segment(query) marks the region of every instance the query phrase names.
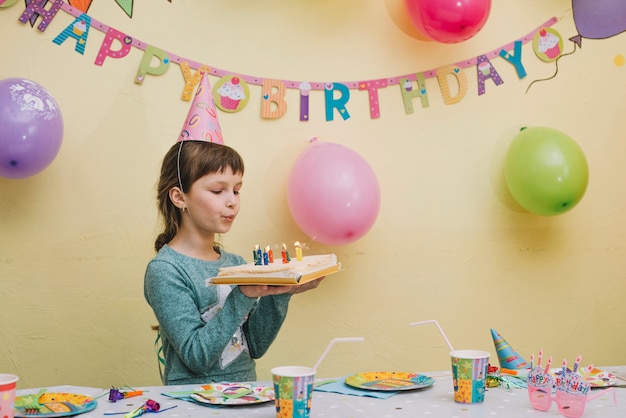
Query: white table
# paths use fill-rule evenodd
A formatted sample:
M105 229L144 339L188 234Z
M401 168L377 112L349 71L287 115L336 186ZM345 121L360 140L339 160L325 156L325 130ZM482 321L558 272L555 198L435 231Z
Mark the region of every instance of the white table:
M548 412L537 411L529 404L527 389L515 389L507 390L501 387L487 389L484 403L467 405L454 403L451 376L446 372L424 373L435 377L435 385L425 389L401 392L387 399L380 399L314 391L310 418L355 418L370 417L374 418L419 417L473 418L492 417L512 418L543 417L561 417L555 403ZM159 402L162 409L177 405L177 407L158 414L148 413L144 418L203 418L212 417L235 418L275 418L275 411L273 402L247 406L234 406L214 408L164 396L160 393L195 389L198 385L177 386L135 387L144 390L143 396L125 399L113 403L108 400L108 389L72 386L60 386L47 388L49 392L78 393L95 397L107 394L99 398L97 408L90 412L83 414L80 418L122 418L124 415L106 415L112 413L128 412L142 405L147 398ZM618 404L614 405L612 396L604 396L590 402L587 406L584 417L621 418L626 417L626 387L616 389ZM626 366L601 368L610 371L621 376L626 376ZM18 395L36 393L39 388L18 390ZM268 385L268 381L258 383Z

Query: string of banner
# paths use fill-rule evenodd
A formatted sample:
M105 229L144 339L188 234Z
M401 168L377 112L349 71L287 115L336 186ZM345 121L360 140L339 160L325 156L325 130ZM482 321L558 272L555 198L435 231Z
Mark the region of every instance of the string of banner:
M422 109L430 106L426 79L436 78L445 104L449 105L460 102L467 93L467 76L464 70L472 67L476 67L478 96L486 93L486 80L490 80L497 86L504 82L490 60L498 57L513 65L519 78L527 76L522 61L522 46L536 38L538 31L556 24L557 18L553 17L521 38L488 52L472 58L433 69L379 79L335 82L323 82L284 80L258 77L222 69L192 60L161 49L126 34L99 21L61 0L30 0L18 21L25 23L29 22L33 28L40 18L37 30L44 32L61 9L76 18L53 39L53 43L60 45L69 39L75 40L75 51L84 54L91 27L105 34L93 64L102 66L107 58L122 59L128 55L132 47L144 51L134 82L140 85L150 76L158 76L167 72L172 63L180 65L184 83L181 100L190 101L203 72L219 78L213 88L212 93L216 106L225 112L239 112L246 106L250 98L250 85L261 86L261 117L267 119L278 119L287 112L286 89L298 89L300 97L299 110L299 121L310 121L309 97L311 91L320 90L324 92L326 121L333 121L336 114L344 120L350 119L348 105L351 90L367 91L371 120L381 116L378 90L393 85L399 85L406 115L415 113L414 100L419 99ZM456 83L453 89L450 83Z

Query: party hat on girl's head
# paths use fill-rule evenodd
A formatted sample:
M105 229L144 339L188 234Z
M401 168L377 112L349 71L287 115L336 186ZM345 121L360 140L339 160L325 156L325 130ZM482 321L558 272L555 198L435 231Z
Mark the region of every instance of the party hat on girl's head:
M515 370L524 369L529 367L528 363L516 352L500 334L491 328L491 332L501 369Z
M197 90L177 142L187 140L201 140L220 144L224 144L222 133L217 117L217 111L213 99L210 85L207 74L203 71Z

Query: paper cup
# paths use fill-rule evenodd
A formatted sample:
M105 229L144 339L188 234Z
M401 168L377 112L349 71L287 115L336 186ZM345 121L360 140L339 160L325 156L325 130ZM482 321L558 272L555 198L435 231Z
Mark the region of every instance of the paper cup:
M315 370L313 368L301 366L285 366L273 368L271 371L273 378L273 383L275 395L276 418L308 418L310 414L311 405L315 374Z
M0 374L0 417L7 418L14 418L14 403L15 399L18 376L10 374Z
M451 357L452 373L454 392L454 402L467 404L476 403L484 402L485 386L485 382L489 361L489 352L474 350L457 350L450 353Z

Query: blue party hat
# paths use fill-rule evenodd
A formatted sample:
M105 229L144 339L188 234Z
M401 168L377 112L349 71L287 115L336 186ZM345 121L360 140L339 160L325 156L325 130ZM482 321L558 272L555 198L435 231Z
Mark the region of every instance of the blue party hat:
M522 356L518 354L500 334L491 328L491 332L501 369L516 370L528 368L529 366Z

